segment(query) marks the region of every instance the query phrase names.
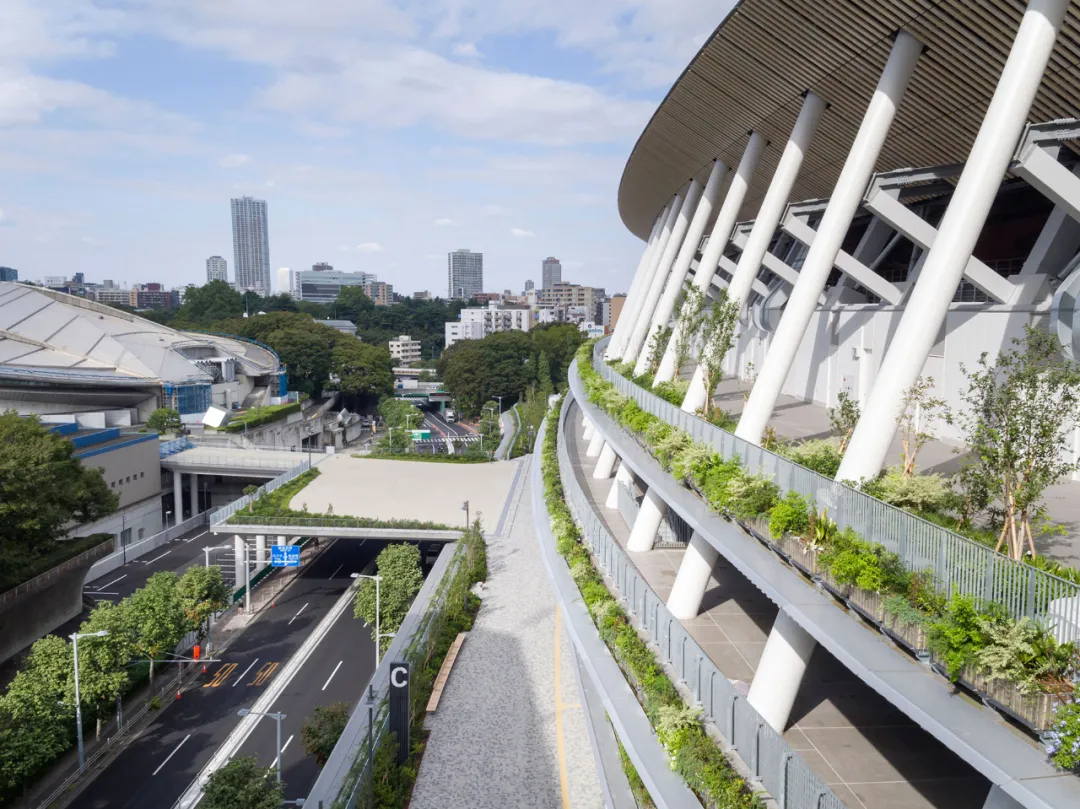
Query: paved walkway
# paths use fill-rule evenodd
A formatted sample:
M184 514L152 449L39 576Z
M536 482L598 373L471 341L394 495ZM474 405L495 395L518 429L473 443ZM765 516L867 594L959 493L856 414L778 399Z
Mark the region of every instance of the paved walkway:
M1080 568L1080 481L1065 481L1049 488L1046 494L1046 502L1051 518L1066 529L1066 535L1036 537L1035 543L1039 553ZM792 439L822 438L831 435L828 410L824 405L781 394L769 423L781 437ZM954 442L937 440L928 443L921 450L918 457L920 471L948 475L956 471L963 456L961 446ZM719 384L714 401L723 409L735 417L741 414L749 384L728 377ZM900 439L896 436L890 449L889 465L898 463L902 453Z
M477 621L464 644L436 712L427 719L431 732L410 805L411 809L488 809L527 808L598 809L605 805L580 697L572 645L565 629L540 553L533 525L533 512L528 490L530 470L527 464L522 470L502 535L488 536L489 579L483 589L483 603Z
M850 809L981 809L989 788L989 782L851 673L824 648L816 648L794 707L785 738ZM730 680L751 683L777 612L777 606L721 557L715 569L699 617L681 622L718 667ZM586 456L579 409L575 406L567 420L573 429L569 450L579 482L590 497L594 509L619 543L625 548L630 530L620 513L604 506L612 481L591 478L597 460ZM627 553L657 595L666 599L670 594L684 550L657 550Z

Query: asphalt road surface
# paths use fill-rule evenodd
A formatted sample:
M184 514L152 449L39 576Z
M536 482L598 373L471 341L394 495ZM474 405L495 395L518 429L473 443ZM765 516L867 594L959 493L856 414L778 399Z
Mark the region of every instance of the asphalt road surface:
M263 691L351 583L350 573L358 572L374 558L382 543L337 540L317 559L237 639L220 662L209 664L207 672L177 700L167 703L161 716L135 740L70 805L76 809L167 809L175 803L240 720L238 709L253 706ZM281 741L292 739L285 751L283 776L288 782L288 797L303 797L317 774L314 760L305 758L299 730L315 707L334 701L356 702L374 670L374 648L369 631L346 610L306 661L271 710L287 713ZM263 718L242 748L242 753L258 755L269 767L275 758L275 721Z

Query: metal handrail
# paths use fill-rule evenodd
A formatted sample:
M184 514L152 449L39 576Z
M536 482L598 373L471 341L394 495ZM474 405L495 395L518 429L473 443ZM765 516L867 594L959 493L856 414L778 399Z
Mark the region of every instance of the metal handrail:
M735 436L693 414L684 411L619 374L602 359L606 340L598 341L593 350L593 366L602 379L612 384L618 393L632 400L644 411L687 433L694 441L708 445L725 460L737 458L748 473L770 476L782 491L796 491L817 509L825 509L840 528L850 527L868 541L873 542L898 555L907 569L916 572L929 571L939 592L947 595L955 592L1003 605L1014 618L1044 618L1060 642L1080 640L1080 586L1053 574L1016 561L977 542L804 467L784 457Z
M628 554L608 530L578 481L567 448L565 421L572 395L567 395L559 418L558 465L565 499L581 529L583 541L624 600L630 621L650 636L658 656L676 671L680 682L691 690L706 717L752 770L753 774L782 808L789 809L844 809L844 804L812 769L762 717L709 657L638 571Z
M261 486L251 495L246 495L213 512L210 516L210 524L217 525L226 522L228 518L238 511L249 506L253 500L273 491L291 481L305 472L312 468L312 462L302 459L296 466Z

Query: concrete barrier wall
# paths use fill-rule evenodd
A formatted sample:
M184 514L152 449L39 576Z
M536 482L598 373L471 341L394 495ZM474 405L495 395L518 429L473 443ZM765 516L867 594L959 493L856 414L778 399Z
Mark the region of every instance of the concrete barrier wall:
M168 529L141 541L128 545L126 549L120 549L93 564L86 576L85 582L90 582L109 573L128 562L152 551L192 529L207 523L210 511L208 510Z

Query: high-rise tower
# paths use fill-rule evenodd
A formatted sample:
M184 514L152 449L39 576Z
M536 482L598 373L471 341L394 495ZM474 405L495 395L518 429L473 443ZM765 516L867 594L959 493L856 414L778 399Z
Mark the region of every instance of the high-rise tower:
M468 300L483 291L483 254L471 252L467 249L460 249L448 254L448 298Z
M542 261L542 289L546 290L551 288L556 284L561 283L562 279L561 273L562 269L560 261L554 257L548 257Z
M268 237L267 202L249 197L231 199L232 223L234 246L234 261L235 283L238 290L252 290L263 296L270 295L271 289Z

